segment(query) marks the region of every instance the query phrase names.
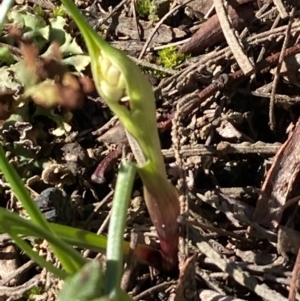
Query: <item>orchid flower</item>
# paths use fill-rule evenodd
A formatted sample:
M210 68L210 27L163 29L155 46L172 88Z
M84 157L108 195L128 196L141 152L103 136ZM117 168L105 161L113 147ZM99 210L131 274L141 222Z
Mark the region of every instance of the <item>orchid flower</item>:
M61 0L63 4L77 25L83 36L91 59L91 68L96 88L101 97L112 111L119 119L125 128L130 145L137 162L137 170L143 182L144 197L152 221L157 231L160 242L162 256L164 260L164 269L171 269L175 267L177 262L179 227L176 220L180 212L178 194L176 189L168 180L161 151L160 142L157 129L155 99L151 84L135 63L121 51L113 47L97 34L89 24L71 0Z

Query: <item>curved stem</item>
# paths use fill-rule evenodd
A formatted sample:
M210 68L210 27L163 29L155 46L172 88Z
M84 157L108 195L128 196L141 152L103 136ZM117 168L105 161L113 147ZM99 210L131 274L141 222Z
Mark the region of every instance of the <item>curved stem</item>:
M39 255L36 251L33 251L30 245L19 237L15 231L13 231L9 226L5 228L7 233L8 233L18 246L21 249L33 260L39 265L42 267L47 269L47 271L48 271L61 279L65 279L68 275L64 270L59 269L49 262L43 257Z
M50 232L33 223L32 221L22 218L15 213L10 212L3 208L0 208L0 223L5 231L6 228L11 229L14 233L18 232L14 229L14 225L17 225L23 228L27 229L37 237L40 237L48 241L48 242L52 247L54 249L59 250L61 254L68 258L71 263L75 263L81 267L88 261L84 258L78 252L61 239L59 239ZM68 273L72 274L70 271L66 270Z

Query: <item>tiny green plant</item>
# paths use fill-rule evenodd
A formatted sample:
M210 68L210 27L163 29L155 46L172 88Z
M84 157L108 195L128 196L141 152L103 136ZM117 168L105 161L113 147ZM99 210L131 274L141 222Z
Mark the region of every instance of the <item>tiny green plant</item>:
M142 17L148 17L150 13L151 5L151 0L137 0L136 3L136 10L138 14Z
M52 14L53 18L62 17L66 16L66 13L63 7L64 6L55 6L52 12Z
M173 68L177 66L183 62L188 56L182 53L180 53L178 52L176 47L174 46L170 46L172 47L165 48L158 51L158 57L157 62L160 66L161 65L166 68Z

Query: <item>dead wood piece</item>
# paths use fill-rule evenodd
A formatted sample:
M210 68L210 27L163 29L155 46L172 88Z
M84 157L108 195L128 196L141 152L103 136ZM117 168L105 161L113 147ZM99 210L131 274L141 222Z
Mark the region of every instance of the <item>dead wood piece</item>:
M186 6L191 9L197 13L203 16L207 14L211 8L213 4L213 0L199 0L195 1L192 1ZM185 2L183 1L185 0L179 0L176 2L181 3Z
M17 269L13 271L9 274L3 279L0 280L0 286L2 286L10 282L11 282L12 279L20 279L20 276L25 273L30 269L36 265L36 264L34 261L30 260Z
M206 289L205 289L200 292L199 297L201 301L246 301L243 299L237 298L231 297L233 296L228 296L222 295L214 291Z
M128 291L129 288L135 280L134 275L134 271L136 267L137 263L137 259L135 255L134 250L135 250L137 245L138 237L136 233L131 233L130 246L130 250L126 260L126 266L124 270L123 277L122 275L121 287L124 291Z
M215 293L223 296L223 298L226 294L226 293L214 280L212 276L211 278L211 273L207 272L203 269L200 269L200 268L196 266L196 272L198 276L200 276L207 286L209 288L215 292ZM225 279L228 279L228 275L227 273L223 273L224 276L225 274ZM207 299L203 299L203 294L202 297L200 292L199 298L200 296L200 300L205 300ZM212 292L211 290L210 292Z
M179 51L183 53L196 55L201 53L207 48L215 44L224 40L224 35L221 28L219 20L217 15L214 15L201 25L198 30L186 44L179 48ZM243 4L234 9L230 6L228 10L228 13L232 23L233 28L237 30L243 29L250 19L254 18L254 12L252 6L249 4Z
M270 144L270 143L257 142L253 144L247 143L236 143L238 144L224 142L220 142L217 146L209 146L202 144L197 145L193 146L182 146L180 152L183 157L198 156L213 155L222 157L229 154L258 154L273 155L277 152L280 147L279 143ZM176 155L173 149L166 149L168 150L163 149L162 153L165 158L172 158Z
M282 255L285 259L289 258L287 254L288 253L294 253L296 256L300 247L300 232L297 231L291 228L284 226L280 226L278 232L277 247L278 253Z
M188 0L184 2L183 3L176 6L163 16L160 20L156 25L152 31L149 35L140 54L138 58L141 59L143 56L146 50L150 44L155 34L159 34L159 29L161 29L164 24L163 23L169 16L175 12L182 6L192 1L193 0Z
M284 262L286 261L283 257L279 256L272 264L266 265L262 265L262 266L255 264L251 264L235 260L235 263L238 268L247 271L249 271L249 273L254 274L260 276L264 276L266 273L266 271L272 275L283 277L290 277L291 272L285 272ZM214 263L213 259L205 257L201 262L204 266L210 266L214 265ZM228 273L225 273L227 277L228 277ZM209 276L213 277L213 274Z
M196 196L213 207L223 212L226 216L236 227L240 227L239 220L249 220L252 216L253 211L253 207L236 199L233 199L228 196L224 194L220 193L213 195L209 192L202 196L196 192Z
M280 75L288 82L298 87L300 87L300 76L298 71L300 67L300 54L296 54L285 59L282 64L280 71ZM276 98L276 103L280 101L281 94L280 96L277 92L275 96ZM271 73L275 73L275 69L274 72L272 70Z
M91 177L91 179L94 183L101 184L105 183L106 181L106 179L105 174L112 168L114 163L119 157L122 153L123 145L125 144L120 143L115 150L109 153L99 164L94 172Z
M292 274L292 277L290 282L290 286L288 300L291 301L296 301L296 292L299 288L299 284L300 268L300 249L299 247L297 257L295 262Z
M0 286L0 300L8 300L8 298L16 297L20 298L24 293L34 287L35 287L39 286L40 282L40 281L39 277L34 277L25 283L21 285L16 287L12 287ZM10 299L13 300L15 299Z
M174 301L183 301L187 300L194 301L199 300L198 296L197 295L196 283L195 272L195 267L196 257L195 255L193 256L188 258L183 264L180 269L180 273L176 289L176 295Z
M300 171L300 157L299 159L300 147L299 141L300 133L300 121L298 121L293 132L292 132L287 140L278 151L262 187L262 193L257 202L256 208L254 212L254 221L264 226L272 229L276 229L280 223L283 212L280 208L285 205L288 200L295 196L300 194L300 191L293 191L296 179Z
M166 289L168 287L176 284L176 282L172 280L173 281L164 282L154 286L133 297L133 300L139 301L139 300L143 299L147 300L147 296L159 291L162 290Z

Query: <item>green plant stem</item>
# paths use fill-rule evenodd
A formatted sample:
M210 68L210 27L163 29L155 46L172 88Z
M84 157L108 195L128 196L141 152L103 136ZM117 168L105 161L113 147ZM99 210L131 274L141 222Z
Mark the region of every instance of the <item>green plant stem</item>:
M52 230L63 240L70 245L75 246L82 248L86 248L96 252L104 253L106 249L107 245L107 237L102 235L98 235L94 233L77 228L67 226L53 223L50 223ZM134 251L135 255L140 262L154 267L158 269L161 265L161 255L159 251L146 245L138 244L137 245ZM44 237L38 235L41 234L36 232L31 229L21 226L18 224L12 224L11 227L16 233L26 236L30 236L35 237L42 238ZM127 255L130 249L128 241L123 241L122 249L124 255ZM1 223L0 222L0 233L6 233Z
M25 187L21 179L14 168L8 161L5 155L4 149L1 144L0 149L0 168L4 174L7 181L10 185L12 190L18 199L21 203L33 222L45 231L52 234L51 236L57 240L59 240L61 245L63 244L68 245L62 242L59 238L52 230L47 221L37 206L33 201L30 196L28 191ZM67 272L73 274L80 268L83 261L78 258L79 257L72 258L66 253L62 252L62 250L58 248L58 249L49 242L54 252Z
M180 212L179 197L175 188L168 180L166 172L156 125L156 115L155 98L151 84L138 67L124 53L113 47L95 32L71 0L61 0L71 15L83 35L91 60L91 68L95 85L99 94L122 123L127 133L129 143L137 160L138 172L142 179L144 187L144 196L151 219L157 231L161 246L162 258L167 262L162 265L164 269L171 270L177 267L177 262L179 226L176 220Z
M15 233L18 233L14 227L14 225L18 225L18 227L22 227L24 229L28 229L34 236L42 238L46 240L52 246L59 250L67 256L73 261L78 263L81 268L87 261L87 259L83 258L80 254L65 242L61 239L57 239L57 237L52 235L52 233L40 227L29 220L22 218L16 213L10 212L3 208L0 208L0 223L4 229L8 228Z
M70 245L76 246L82 248L86 248L91 250L95 252L99 252L104 253L106 249L107 243L107 237L90 232L80 229L54 223L50 223L51 228L59 237ZM25 227L28 225L22 225L18 224L14 224L10 225L11 229L20 235L41 238L43 238L42 233L36 232L34 229ZM128 253L129 247L129 243L124 241L123 246L123 251L125 255ZM0 222L0 233L4 233L6 232L2 224ZM12 212L8 212L9 214Z
M123 160L118 173L114 197L113 200L112 212L109 226L108 237L108 242L106 255L107 259L107 267L105 277L105 295L107 295L113 300L118 300L120 297L120 288L123 266L123 250L122 252L124 229L125 229L127 212L131 197L132 189L135 176L136 168L134 164Z
M15 0L3 0L0 6L0 32L2 32L2 28L6 18L8 12L12 5L13 5L14 1Z
M95 33L95 32L91 26L85 19L76 6L73 2L74 1L65 0L61 0L61 1L67 10L75 21L81 32L85 39L88 48L95 49L94 45L91 42ZM96 55L96 52L98 55L98 51L93 51L95 52L89 53L91 60L96 60L98 59ZM90 37L87 39L84 37Z

